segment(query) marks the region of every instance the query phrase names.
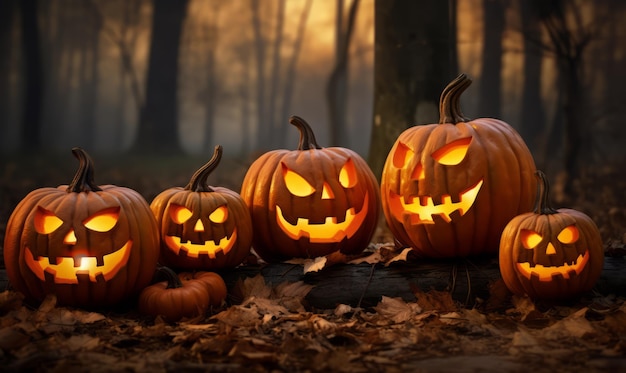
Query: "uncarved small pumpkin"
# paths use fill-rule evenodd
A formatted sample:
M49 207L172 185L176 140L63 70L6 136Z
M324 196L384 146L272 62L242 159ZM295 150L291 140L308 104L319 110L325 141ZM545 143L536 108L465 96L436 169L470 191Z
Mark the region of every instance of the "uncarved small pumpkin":
M601 275L604 261L604 251L600 233L596 225L590 217L579 211L571 209L552 209L549 203L549 184L543 172L538 171L536 176L540 179L537 201L534 211L514 217L506 226L501 237L499 252L499 264L502 277L506 285L514 294L523 295L538 299L555 299L570 298L592 289Z
M185 272L178 274L166 267L158 267L156 277L164 277L165 281L158 282L145 288L140 294L138 302L138 308L141 314L163 317L166 321L173 322L186 318L193 318L203 315L210 306L220 306L226 297L226 286L222 278L215 273L205 272L189 273Z

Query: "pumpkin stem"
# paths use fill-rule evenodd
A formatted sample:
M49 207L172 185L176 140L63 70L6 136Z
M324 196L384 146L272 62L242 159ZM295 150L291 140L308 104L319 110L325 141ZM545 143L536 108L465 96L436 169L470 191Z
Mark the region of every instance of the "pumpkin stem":
M547 214L554 214L559 212L550 206L549 195L549 183L545 174L541 170L536 170L535 174L539 180L537 187L537 195L534 208L534 213L546 215Z
M222 145L218 145L214 147L214 152L211 159L204 165L193 174L190 181L184 189L196 192L211 192L215 191L207 184L207 179L210 173L216 168L220 161L222 156L223 150Z
M94 166L93 161L86 151L79 147L75 147L71 149L73 154L79 161L79 167L72 181L68 186L67 191L68 193L73 192L78 193L92 191L101 191L102 189L94 183Z
M164 266L159 266L156 270L154 277L156 282L163 281L167 281L167 285L166 289L180 288L183 287L182 282L176 272L168 267Z
M461 122L467 122L471 120L464 116L460 107L460 95L471 85L472 81L466 74L461 74L447 85L444 89L440 97L440 102L439 106L440 116L439 124L451 123L455 124Z
M300 117L296 116L291 116L289 119L289 123L297 127L300 132L300 137L299 141L298 150L322 149L322 147L318 145L313 132L309 124L305 120Z

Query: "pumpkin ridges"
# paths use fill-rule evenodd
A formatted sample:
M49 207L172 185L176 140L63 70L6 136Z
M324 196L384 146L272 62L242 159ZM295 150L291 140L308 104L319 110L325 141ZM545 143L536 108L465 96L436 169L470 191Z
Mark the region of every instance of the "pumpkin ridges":
M151 273L156 263L156 255L152 255L154 261L150 259L150 248L137 245L131 248L128 256L129 260L116 269L109 281L103 281L101 276L96 277L97 281L90 281L87 274L75 275L78 281L74 283L55 282L56 278L47 271L43 272L44 280L40 279L26 263L24 250L28 248L36 260L40 256L51 258L51 264L55 265L54 258L71 257L69 248L62 242L64 235L73 230L78 241L72 249L87 251L84 254L91 258L95 257L98 264L102 263L103 255L109 254L113 245L123 237L135 240L141 235L152 235L154 243L158 241L155 229L149 234L153 218L145 201L138 193L129 189L112 186L97 186L93 181L93 165L89 156L82 149L73 153L79 155L79 170L75 176L73 185L62 185L55 188L41 188L31 192L20 202L11 215L5 236L4 251L8 277L15 288L24 293L28 300L40 301L49 293L55 294L59 304L87 307L109 306L133 295L135 289L141 288L150 282L151 274L141 284L142 278L129 276L130 271L139 273L147 267ZM114 226L115 231L111 233L104 232L98 233L90 232L83 226L84 218L89 217L103 208L112 206L120 208L120 220L132 221L135 215L142 216L142 231L130 231L122 226L118 231L119 220ZM52 232L39 234L34 227L34 220L39 206L55 215L64 222ZM116 194L124 194L133 202L129 206L117 200ZM142 257L135 268L131 268L134 257ZM134 212L145 210L149 212L142 215Z
M158 223L160 235L162 239L160 261L164 264L181 269L217 269L235 267L245 260L249 253L253 232L249 210L245 202L239 194L226 188L209 186L205 180L219 163L222 153L222 148L219 144L214 150L212 158L193 174L186 188L174 187L164 190L155 197L150 205L152 211ZM177 223L169 213L171 204L180 205L192 212L191 220ZM214 222L208 217L219 206L226 206L228 215L224 221ZM228 239L228 246L222 247L214 246L222 239ZM188 240L192 244L187 246L191 254L187 256L183 247ZM199 221L203 230L197 232L194 225ZM204 247L193 247L204 243ZM236 236L232 235L236 228ZM181 245L174 249L173 245Z
M527 294L530 298L553 299L568 298L592 289L601 274L604 261L604 251L600 234L593 220L580 211L562 208L546 214L541 213L541 206L548 204L548 195L540 192L536 198L538 202L536 211L523 214L512 219L502 233L500 248L499 260L502 277L507 287L514 293L520 295ZM564 263L570 263L586 251L589 256L589 260L578 275L570 275L568 279L561 275L554 275L549 281L540 281L534 278L528 279L518 271L516 267L518 262L529 262L528 256L532 255L532 266L539 264L562 267ZM523 248L520 232L525 229L529 229L542 236L542 241L530 249ZM559 243L557 237L560 231L570 225L574 225L578 230L578 240L571 243ZM556 253L550 255L546 253L548 242L555 246ZM540 181L539 185L548 180L538 172L536 176Z

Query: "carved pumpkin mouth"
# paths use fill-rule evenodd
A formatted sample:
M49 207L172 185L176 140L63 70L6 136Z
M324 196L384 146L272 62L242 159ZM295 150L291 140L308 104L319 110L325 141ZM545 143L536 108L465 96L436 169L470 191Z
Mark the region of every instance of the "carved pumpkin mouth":
M176 236L165 236L165 241L167 245L172 251L178 255L181 255L181 251L185 252L187 257L197 258L203 254L208 255L211 259L215 259L218 252L225 254L230 251L237 239L237 231L235 228L230 237L223 237L219 242L211 240L207 241L203 244L194 244L188 241L186 242L182 242L181 238Z
M589 260L589 252L587 249L584 254L580 254L575 260L569 263L565 263L561 266L544 266L540 264L536 264L533 266L528 262L516 263L517 268L520 273L530 280L532 276L537 276L540 281L551 281L554 276L561 275L566 279L570 278L572 271L577 275L581 273Z
M54 282L60 284L77 284L79 281L79 275L88 275L91 282L98 282L97 278L101 275L106 282L112 279L127 263L130 255L132 243L130 240L125 245L116 251L106 255L103 254L100 265L97 257L92 256L56 257L56 263L51 263L49 257L40 256L36 259L28 247L25 251L25 261L31 270L41 281L45 281L45 271L54 277Z
M391 210L395 218L399 221L403 221L403 214L410 213L411 224L434 224L433 215L439 215L447 222L452 222L450 216L453 212L458 210L462 217L473 205L483 183L482 178L476 184L460 194L458 202L452 202L452 198L449 194L443 195L439 204L435 204L431 196L410 196L407 201L399 195L390 190L390 202Z
M366 218L369 207L369 203L368 194L366 193L363 205L360 211L356 213L354 208L349 208L345 213L345 218L343 222L337 223L337 217L326 217L324 223L310 223L308 219L299 217L295 225L287 221L284 217L280 206L276 206L276 214L278 226L293 240L297 240L303 237L308 237L310 243L326 243L339 242L345 238L350 238L355 234Z

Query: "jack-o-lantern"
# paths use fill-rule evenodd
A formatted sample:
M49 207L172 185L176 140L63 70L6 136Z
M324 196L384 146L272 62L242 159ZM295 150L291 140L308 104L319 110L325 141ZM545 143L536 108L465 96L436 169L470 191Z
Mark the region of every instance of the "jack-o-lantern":
M549 185L544 174L538 170L537 175L540 180L537 200L534 211L517 216L508 223L502 234L499 252L499 264L502 277L508 288L514 293L520 295L526 294L532 298L541 299L555 299L568 298L592 289L602 273L604 258L604 251L600 233L592 219L582 212L571 209L552 209L549 203Z
M150 283L157 263L159 251L159 238L156 223L148 204L142 196L132 189L110 185L96 186L93 179L93 162L87 153L78 147L71 151L80 161L79 169L70 185L62 185L56 188L42 188L31 192L17 205L8 222L4 243L4 257L8 277L15 288L33 300L40 301L48 294L55 294L59 304L87 307L110 305L137 294Z
M249 168L243 181L241 194L250 209L255 230L253 245L256 252L267 262L292 258L309 258L322 256L338 251L348 254L360 253L367 247L375 230L379 213L379 193L377 180L366 162L354 151L340 147L323 148L318 145L310 126L303 119L293 116L289 121L301 131L298 150L274 150L261 155Z
M398 137L387 158L381 179L381 196L383 209L388 226L399 242L412 248L420 256L436 258L464 257L474 255L497 253L500 236L504 227L514 216L531 210L535 194L534 159L520 135L508 123L492 118L467 119L461 114L459 102L461 93L471 84L471 80L462 73L444 89L440 99L440 120L438 124L420 125L408 128Z
M161 264L176 268L213 270L238 266L249 255L252 241L253 231L249 210L246 204L239 194L227 188L206 185L208 176L218 165L222 155L222 146L216 146L212 158L202 167L195 172L186 188L176 187L165 190L155 197L150 205L159 225L161 234Z

